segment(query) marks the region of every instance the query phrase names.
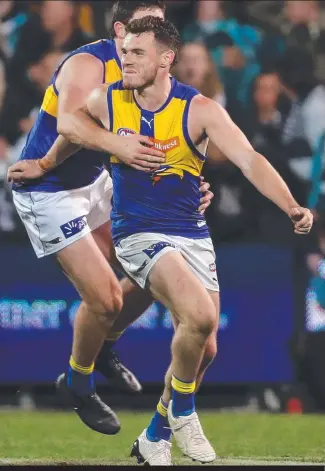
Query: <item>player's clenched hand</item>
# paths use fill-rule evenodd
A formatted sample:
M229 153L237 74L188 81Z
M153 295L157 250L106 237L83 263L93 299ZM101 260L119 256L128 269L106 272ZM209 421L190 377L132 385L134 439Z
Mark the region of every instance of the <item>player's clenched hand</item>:
M300 207L296 207L291 209L289 215L291 219L294 224L294 232L297 234L308 234L310 231L312 227L313 223L313 216L310 210L306 208Z
M144 136L137 134L120 137L124 140L120 152L115 152L116 157L124 163L138 170L150 172L160 167L165 161L165 154L155 148L153 143L148 136Z
M214 196L213 192L209 190L210 186L210 184L209 183L204 181L204 177L202 175L200 178L200 191L203 195L200 200L199 212L204 215L205 210L210 206L211 202L211 201Z
M14 164L9 167L7 173L7 178L8 182L12 182L20 184L24 183L25 181L40 178L45 172L39 164L39 160L21 160Z

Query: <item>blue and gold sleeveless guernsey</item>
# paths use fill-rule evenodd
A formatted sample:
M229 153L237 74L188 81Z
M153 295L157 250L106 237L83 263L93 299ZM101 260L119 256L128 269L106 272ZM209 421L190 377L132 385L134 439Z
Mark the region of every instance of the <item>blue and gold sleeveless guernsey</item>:
M101 40L88 44L77 49L67 56L54 73L50 84L45 93L42 105L36 121L27 138L26 144L19 159L37 159L43 157L49 150L58 136L57 129L58 91L56 88L55 83L58 72L64 63L71 57L77 54L86 53L93 55L103 62L103 83L113 83L122 78L121 67L120 61L116 51L115 42L112 40ZM49 172L39 179L30 182L21 186L15 184L12 188L16 191L35 191L54 192L84 187L96 180L103 170L103 154L95 151L84 149L80 149L77 153L69 158L53 171Z
M120 135L138 133L151 137L157 149L164 151L166 155L166 163L152 174L138 171L121 163L115 156L111 156L111 168L114 192L113 199L113 207L111 215L113 240L116 245L121 239L136 233L145 232L160 233L198 239L210 237L204 218L198 211L200 200L200 176L205 158L196 148L190 138L187 126L188 111L192 98L198 94L197 90L171 79L171 91L165 104L154 113L140 108L136 101L133 90L124 90L122 81L113 84L108 88L107 97L111 131Z

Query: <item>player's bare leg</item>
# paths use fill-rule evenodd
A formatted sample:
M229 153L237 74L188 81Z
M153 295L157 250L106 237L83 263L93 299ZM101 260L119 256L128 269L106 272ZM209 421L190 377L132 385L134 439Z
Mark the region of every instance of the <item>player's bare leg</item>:
M157 407L157 410L148 428L148 434L153 438L158 438L161 436L168 440L171 438L171 432L168 427L169 427L167 416L167 408L172 396L172 388L171 384L172 378L172 365L170 365L165 376L165 386L160 400ZM196 385L195 394L199 389L201 384L206 370L213 361L217 353L217 332L219 320L219 296L212 292L212 298L216 303L216 315L215 328L207 340L202 360L196 380ZM175 330L178 328L178 322L174 318L173 322Z
M173 251L166 254L158 260L152 269L149 278L151 290L154 296L169 308L178 324L172 343L172 371L174 376L187 383L194 382L198 374L208 338L215 330L217 315L216 307L210 295L199 280L191 271L182 256L177 252Z
M202 383L204 375L206 371L209 366L213 361L217 353L217 349L216 330L214 330L208 339L205 347L204 354L202 360L196 380L196 384L195 393L198 391ZM172 397L172 388L171 384L172 378L172 363L169 367L165 376L165 385L163 393L161 397L162 401L166 404L168 404Z
M169 403L168 410L169 424L175 436L177 443L185 455L202 462L209 462L215 460L215 453L210 444L204 435L195 410L194 396L196 388L196 379L199 374L206 346L210 348L208 341L216 332L219 313L219 296L214 292L212 298L197 277L193 274L180 254L176 252L169 252L159 259L151 271L149 278L151 290L155 298L167 306L173 314L177 327L172 343L172 359L170 371L172 375L171 383L172 389L172 399ZM153 459L157 459L161 465L171 464L170 445L168 438L163 436L155 438L146 436L148 431L144 431L135 443L132 452L140 460L145 458L150 464L154 464ZM168 403L161 400L157 408L161 415L166 415Z
M177 258L181 258L179 254L172 252L161 258L153 268L150 278L151 285L156 297L161 296L160 300L173 305L173 313L179 324L176 330L172 345L172 359L171 366L172 378L171 382L172 388L172 399L169 403L168 410L168 420L177 444L185 455L202 462L209 462L215 460L215 453L203 432L195 411L194 396L197 386L195 380L200 373L201 379L204 367L202 361L205 348L214 349L215 335L218 324L219 312L219 294L215 292L210 294L193 274L183 260L176 261ZM166 276L167 271L175 277L173 280ZM167 257L173 260L172 268L168 269L170 262Z
M112 348L123 333L125 329L141 316L152 303L153 299L151 293L143 290L131 281L129 278L125 277L120 282L123 295L123 305L122 309L109 330L95 362L95 369L101 373L108 380L110 385L118 389L136 393L140 392L142 388L141 385L133 373L124 365L119 360ZM107 222L92 232L93 237L104 256L111 266L122 272L121 266L116 257L111 234L111 223Z
M118 359L112 348L125 330L145 312L154 300L149 290L144 290L140 288L128 278L124 277L120 282L123 294L123 306L103 344L95 363L95 369L103 374L112 386L122 390L127 390L131 392L139 392L142 388L139 382L133 373L125 366ZM111 223L109 222L92 232L97 244L105 257L113 267L121 271L122 269L120 264L116 257L111 235ZM205 351L203 362L206 366L200 368L199 376L197 380L199 385L206 369L214 357L213 350L216 351L215 339L210 341Z
M142 462L150 454L150 464L154 464L154 460L159 464L171 464L170 442L172 434L167 415L169 401L171 400L172 394L171 379L172 381L172 365L170 365L165 376L165 387L162 395L158 403L156 411L147 429L145 429L135 442L131 453L138 458L138 462ZM216 355L217 350L216 331L214 331L207 340L202 361L199 370L196 381L196 386L195 393L197 392L202 382L205 371L212 362ZM174 320L174 325L177 323Z
M102 347L95 363L95 369L103 374L108 380L111 385L121 390L125 390L136 393L140 392L143 388L133 373L123 364L119 360L112 348L127 328L145 312L152 303L153 299L150 293L143 290L130 281L127 277L120 281L123 297L123 306L121 311L109 332Z
M122 292L118 281L94 239L92 235L88 235L57 253L57 258L63 269L78 291L83 301L75 317L73 345L68 374L60 377L57 384L59 392L63 394L78 414L83 422L91 428L102 433L109 434L117 433L120 428L118 420L112 410L101 401L95 393L93 381L93 372L95 360L107 334L122 307Z

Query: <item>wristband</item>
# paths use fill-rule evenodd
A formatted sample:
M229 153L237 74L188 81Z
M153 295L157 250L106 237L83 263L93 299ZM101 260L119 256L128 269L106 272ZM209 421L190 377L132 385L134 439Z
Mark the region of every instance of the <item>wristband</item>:
M49 163L46 157L42 157L44 158L38 160L39 167L45 172L46 172L52 169L53 168L50 162Z

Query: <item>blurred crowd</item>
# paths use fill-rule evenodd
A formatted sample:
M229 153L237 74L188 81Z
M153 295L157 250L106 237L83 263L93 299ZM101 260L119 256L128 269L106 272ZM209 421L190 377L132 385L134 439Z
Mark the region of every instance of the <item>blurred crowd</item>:
M256 150L262 153L282 175L300 204L311 207L319 221L324 221L325 183L323 177L325 130L325 7L324 2L267 0L257 1L174 0L167 3L167 15L180 30L183 43L173 74L180 80L199 89L201 93L219 102L243 131ZM10 189L5 180L7 167L18 159L28 133L35 119L45 90L56 67L68 52L86 43L109 36L110 20L112 1L25 1L1 0L0 5L0 237L10 240L28 240L11 203ZM215 197L207 215L212 237L216 243L257 241L292 245L296 240L286 216L257 192L234 166L218 154L219 164L206 166L205 175L212 187ZM219 152L211 147L208 152Z

